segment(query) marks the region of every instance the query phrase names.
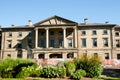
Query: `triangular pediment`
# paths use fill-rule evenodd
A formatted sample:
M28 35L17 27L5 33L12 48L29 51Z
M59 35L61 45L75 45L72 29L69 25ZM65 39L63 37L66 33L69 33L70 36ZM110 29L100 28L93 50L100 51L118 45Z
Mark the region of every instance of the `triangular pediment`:
M76 22L69 20L58 16L55 16L51 17L42 21L38 22L39 23L34 24L35 26L44 25L58 25L71 24L76 24Z

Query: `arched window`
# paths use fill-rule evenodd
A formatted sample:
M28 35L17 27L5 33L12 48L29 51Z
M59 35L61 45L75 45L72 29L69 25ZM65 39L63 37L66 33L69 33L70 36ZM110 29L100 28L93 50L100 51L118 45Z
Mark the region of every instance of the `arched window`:
M44 59L44 54L42 53L43 54L39 54L38 57L40 59Z
M62 54L52 53L54 54L50 54L49 57L52 58L62 58Z
M73 53L68 53L67 56L67 58L73 58L74 57L74 53L72 52Z

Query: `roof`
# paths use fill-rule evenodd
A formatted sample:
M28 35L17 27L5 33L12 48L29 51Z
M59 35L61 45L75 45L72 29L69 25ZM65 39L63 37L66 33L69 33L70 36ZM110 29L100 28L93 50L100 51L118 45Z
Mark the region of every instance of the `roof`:
M72 21L68 19L63 18L55 15L56 16L53 16L44 20L41 21L34 24L36 26L43 23L52 19L60 19L68 22L69 23L77 24L77 22Z

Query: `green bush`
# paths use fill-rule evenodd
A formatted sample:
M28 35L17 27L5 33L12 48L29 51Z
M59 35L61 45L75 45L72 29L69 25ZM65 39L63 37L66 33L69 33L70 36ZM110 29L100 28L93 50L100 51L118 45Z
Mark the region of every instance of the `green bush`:
M58 77L66 77L66 68L64 67L58 67L57 69Z
M73 76L71 75L75 72L76 68L76 64L75 66L74 62L68 61L70 62L65 62L65 64L67 76Z
M15 59L7 58L3 60L0 62L0 74L1 72L0 77L5 78L9 78L16 77L17 74L21 71L22 67L27 67L28 66L35 65L35 63L34 62L30 60L20 59Z
M77 68L75 69L82 69L86 71L86 76L94 78L92 77L99 77L101 74L103 70L102 64L99 57L96 55L95 55L92 57L90 58L86 56L88 55L85 54L82 56L83 57L78 60L75 60L75 61Z
M22 70L18 73L16 77L18 78L29 77L39 77L41 74L41 68L39 67L33 66L30 66L26 67L22 67Z
M80 79L85 76L86 76L86 74L85 70L80 69L78 70L73 74L73 78L76 79Z
M57 67L53 66L46 66L42 69L41 76L47 78L51 78L58 77L59 76L57 71Z

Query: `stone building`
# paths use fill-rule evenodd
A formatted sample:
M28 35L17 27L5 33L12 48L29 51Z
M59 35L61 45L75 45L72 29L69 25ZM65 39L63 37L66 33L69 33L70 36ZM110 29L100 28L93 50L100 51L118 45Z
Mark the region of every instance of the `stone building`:
M90 23L89 24L88 19L84 19L84 23L78 23L58 16L54 16L34 24L33 25L31 20L28 21L29 24L24 26L14 26L2 28L1 47L1 59L8 58L6 57L19 58L32 58L41 59L45 58L46 59L55 58L59 58L66 59L71 58L80 57L81 55L86 53L89 56L96 54L100 56L101 56L102 59L120 59L120 27L115 24L109 24L108 22L104 23Z

